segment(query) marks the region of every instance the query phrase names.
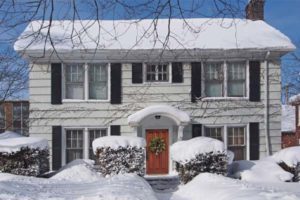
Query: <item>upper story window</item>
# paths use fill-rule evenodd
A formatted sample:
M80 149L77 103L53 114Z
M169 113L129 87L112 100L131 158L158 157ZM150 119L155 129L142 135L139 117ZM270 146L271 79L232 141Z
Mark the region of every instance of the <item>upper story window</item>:
M108 64L96 64L64 64L65 72L65 99L91 100L108 100Z
M204 70L205 90L204 92L206 97L247 97L246 90L246 62L208 62L204 64Z
M146 81L149 82L168 82L169 80L169 67L168 63L165 63L161 64L146 64Z

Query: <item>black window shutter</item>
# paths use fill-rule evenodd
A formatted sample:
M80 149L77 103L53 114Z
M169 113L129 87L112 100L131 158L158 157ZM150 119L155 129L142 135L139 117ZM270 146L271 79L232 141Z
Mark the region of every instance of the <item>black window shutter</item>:
M55 104L54 105L58 104L62 104L62 70L61 63L52 63L51 66L51 104Z
M121 63L112 63L111 66L111 104L121 104L122 98L122 88L121 71Z
M110 132L111 136L120 136L121 135L120 130L120 125L111 125L110 128Z
M173 63L172 64L172 83L182 83L183 81L183 67L181 62L175 62Z
M250 139L250 160L258 160L259 158L259 123L250 123L249 126L250 131L249 135Z
M134 84L143 83L143 64L141 63L132 63L132 83Z
M249 100L253 102L259 102L260 100L260 61L250 61L249 64L249 71L250 75L249 86L250 91L249 92Z
M191 100L192 102L196 102L196 99L200 97L201 97L201 63L199 62L192 62L191 65L192 75L191 82Z
M192 138L200 136L202 136L202 124L192 124Z
M62 132L62 127L60 126L53 126L52 129L52 166L53 170L57 170L61 168L62 164L62 136L61 138Z

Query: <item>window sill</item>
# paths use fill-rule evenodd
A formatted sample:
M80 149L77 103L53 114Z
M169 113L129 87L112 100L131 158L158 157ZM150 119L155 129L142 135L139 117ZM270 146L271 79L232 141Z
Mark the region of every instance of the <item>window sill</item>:
M201 98L201 101L248 101L249 99L249 97L205 97Z
M111 101L109 100L88 100L72 99L63 99L62 102L65 103L95 103L93 102L98 103L98 102L101 103L108 103Z

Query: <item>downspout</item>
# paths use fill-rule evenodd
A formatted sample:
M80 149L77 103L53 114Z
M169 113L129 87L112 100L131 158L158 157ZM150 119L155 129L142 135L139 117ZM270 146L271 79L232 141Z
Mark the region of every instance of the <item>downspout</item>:
M265 129L265 133L266 151L268 156L270 156L271 155L270 148L269 128L269 75L268 77L269 71L269 64L267 60L269 58L270 52L269 50L266 54L264 64L265 69L264 72L265 81L264 85L265 87L264 91L265 97L264 104L265 108L264 117Z

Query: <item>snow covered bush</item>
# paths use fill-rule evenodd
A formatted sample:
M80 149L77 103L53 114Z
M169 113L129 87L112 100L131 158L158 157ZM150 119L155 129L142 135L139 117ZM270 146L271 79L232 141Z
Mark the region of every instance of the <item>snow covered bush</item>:
M296 146L297 147L291 147L283 149L274 154L271 158L272 159L273 159L279 164L281 168L290 173L294 176L292 180L296 182L299 182L300 180L300 147Z
M177 142L171 146L171 154L172 158L176 163L176 170L179 174L180 179L184 184L192 180L196 176L201 173L207 172L212 173L226 175L227 173L227 169L228 161L233 159L229 157L233 154L228 155L224 148L224 144L220 141L212 138L204 137L197 137L190 140Z
M146 143L144 139L137 137L115 136L109 136L105 137L101 137L93 141L93 149L96 156L96 167L99 172L105 176L107 175L111 175L127 173L134 173L141 176L145 175L145 149Z
M18 175L33 176L38 176L48 171L49 171L49 152L47 147L48 141L40 138L22 137L16 137L12 138L0 139L0 172L10 173Z

